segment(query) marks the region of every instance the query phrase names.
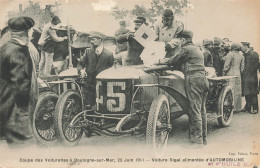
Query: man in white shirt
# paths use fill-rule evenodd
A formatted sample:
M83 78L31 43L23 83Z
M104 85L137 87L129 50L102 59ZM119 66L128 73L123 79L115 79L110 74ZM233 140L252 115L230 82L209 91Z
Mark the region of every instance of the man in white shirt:
M58 37L54 28L56 26L60 23L61 23L61 21L58 16L54 16L51 21L51 22L45 25L42 32L41 36L38 43L41 47L41 59L39 65L39 76L43 76L50 75L51 70L53 62L53 58L55 46L56 41L57 42L61 42L67 39L67 37Z

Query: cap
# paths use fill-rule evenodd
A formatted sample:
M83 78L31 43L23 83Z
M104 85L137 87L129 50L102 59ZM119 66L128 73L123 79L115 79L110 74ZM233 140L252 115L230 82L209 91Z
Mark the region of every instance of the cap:
M60 22L61 24L61 21L59 17L55 15L55 16L52 17L51 23L55 25L59 24Z
M223 41L226 42L233 42L229 40L229 38L223 38Z
M173 16L173 13L171 9L165 9L163 13L164 18L165 17L169 17Z
M207 46L208 45L213 44L212 40L206 39L204 39L203 42L203 46Z
M241 49L241 45L238 43L232 43L231 46L231 50L240 50Z
M137 19L133 21L136 23L141 23L147 25L149 24L147 23L146 22L146 18L140 16L136 18Z
M215 45L219 45L223 42L222 41L220 38L216 37L214 37L213 42Z
M248 46L249 48L250 44L249 42L248 42L241 42L242 44Z
M35 23L33 19L29 17L14 17L16 18L12 18L8 20L8 27L10 31L14 32L18 32L27 30L33 27Z
M103 40L107 37L103 34L99 32L93 31L91 32L89 32L89 38L99 38Z
M183 37L181 38L192 38L193 36L193 32L189 30L184 30L178 34L177 37L179 38Z

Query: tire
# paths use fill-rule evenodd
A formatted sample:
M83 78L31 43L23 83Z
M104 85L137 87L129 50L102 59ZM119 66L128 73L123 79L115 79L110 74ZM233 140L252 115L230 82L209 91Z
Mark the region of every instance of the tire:
M170 113L169 104L167 97L164 95L160 95L154 99L150 108L149 114L148 117L146 133L146 141L148 149L148 150L152 150L153 154L158 157L161 157L164 153L167 144L169 132L171 131L170 117ZM159 129L158 126L162 126Z
M221 127L228 127L231 122L233 116L234 106L234 97L233 92L231 88L232 87L226 86L222 91L219 97L218 102L217 108L219 116L220 115L222 115L218 118L218 122Z
M55 107L58 100L58 96L57 94L53 92L47 91L48 92L44 92L40 93L33 116L33 128L34 134L38 143L42 145L55 145L57 142L56 133L54 127L54 121L53 117L55 112Z
M54 123L55 129L57 133L57 138L60 143L66 146L73 146L77 145L82 136L83 132L83 128L68 128L68 125L71 121L78 113L82 111L82 106L81 97L77 91L73 90L68 90L64 92L63 92L58 100L57 104L56 105L54 118L55 122Z

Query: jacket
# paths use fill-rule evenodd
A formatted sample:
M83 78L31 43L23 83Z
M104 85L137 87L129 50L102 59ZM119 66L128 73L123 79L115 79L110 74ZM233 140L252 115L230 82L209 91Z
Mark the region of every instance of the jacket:
M183 70L182 70L185 76L188 75L198 72L205 75L205 71L203 55L199 48L195 46L192 42L189 42L184 45L183 45L181 50L180 50L173 56L169 59L168 64L175 65L177 65L182 64Z
M259 93L258 78L258 73L259 55L254 51L250 50L246 53L244 53L245 64L243 73L242 78L242 89L243 95L254 95Z
M128 38L129 34L129 33L121 35L120 35L116 37L116 41L119 43L122 43L127 42L127 49L128 47L127 53L126 64L129 65L136 65L143 64L143 62L140 57L140 56L143 51L144 47L138 42L133 38Z
M0 127L6 127L6 129L10 130L24 137L32 137L33 135L31 124L32 124L31 118L33 113L34 112L38 97L38 89L37 80L34 62L29 53L28 47L19 43L19 42L11 38L8 42L3 45L0 49L0 108L1 116L6 117L1 119L6 121L6 125L0 125Z
M84 53L77 66L78 73L80 70L85 68L86 72L88 76L95 77L102 71L106 69L107 69L113 65L114 57L113 58L113 53L104 48L103 49L99 56L96 55L95 50L94 48L87 48Z

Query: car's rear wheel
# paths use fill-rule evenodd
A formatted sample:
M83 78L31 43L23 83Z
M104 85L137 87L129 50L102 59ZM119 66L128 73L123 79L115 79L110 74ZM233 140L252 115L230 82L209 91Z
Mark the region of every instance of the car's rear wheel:
M221 115L218 119L218 122L220 126L225 127L230 125L233 115L234 107L234 100L233 93L231 87L227 86L222 90L222 91L219 97L218 104L218 114Z
M82 104L81 97L77 91L73 90L67 90L61 95L57 103L55 110L55 117L54 115L55 122L54 126L57 133L57 137L60 143L67 146L73 146L77 144L81 138L83 133L83 129L79 127L74 127L69 125L72 120L78 113L82 111Z
M169 104L167 97L164 95L160 95L154 99L150 108L149 114L148 117L146 135L146 139L147 147L151 150L152 150L155 156L159 157L163 155L167 144L169 132L171 131L170 117L170 113Z
M43 145L53 145L57 143L56 133L54 127L54 121L53 117L55 112L55 107L58 99L58 95L53 92L48 91L40 93L33 116L33 128L34 134L38 142Z

